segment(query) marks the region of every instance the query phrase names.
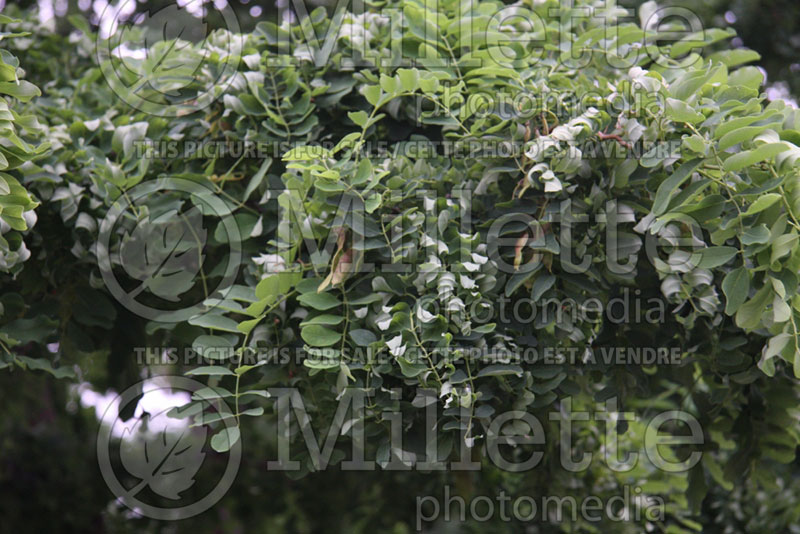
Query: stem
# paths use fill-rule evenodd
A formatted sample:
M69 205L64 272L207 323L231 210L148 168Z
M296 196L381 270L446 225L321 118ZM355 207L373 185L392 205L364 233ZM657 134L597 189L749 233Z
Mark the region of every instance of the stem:
M418 346L423 353L424 356L428 362L430 370L432 371L436 379L439 386L439 392L443 384L440 376L434 364L430 355L423 345L421 341L416 332L416 328L414 324L413 317L413 312L409 314L410 326L411 326L410 330Z
M257 321L252 327L250 331L246 334L242 344L240 357L236 369L236 376L234 396L236 422L238 427L240 418L239 403L240 392L239 394L240 380L242 375L238 372L243 363L245 350L247 349L247 344L251 333L260 322L280 304L294 294L297 290L293 290L278 299L257 317Z

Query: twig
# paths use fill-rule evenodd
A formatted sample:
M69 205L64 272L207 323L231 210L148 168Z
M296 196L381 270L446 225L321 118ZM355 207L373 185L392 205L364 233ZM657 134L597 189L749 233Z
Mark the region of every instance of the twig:
M607 134L604 132L597 132L598 138L602 140L613 140L622 146L630 150L631 149L631 145L617 134Z

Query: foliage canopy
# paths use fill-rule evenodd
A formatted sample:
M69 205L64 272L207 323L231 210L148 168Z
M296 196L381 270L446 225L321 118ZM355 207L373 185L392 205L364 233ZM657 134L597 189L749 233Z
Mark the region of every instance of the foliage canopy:
M546 416L570 399L574 409L588 409L613 398L637 420L621 424L623 448L639 450L651 415L667 410L689 410L703 427L703 444L676 446L667 453L674 462L701 451L703 459L687 472L666 473L643 456L633 470L618 472L597 464L577 474L558 469L557 439L548 440L544 464L524 475L497 474L502 483L562 495L578 484L595 494L613 494L617 486L634 483L667 501L664 532L724 532L726 525L766 532L797 522L800 509L790 498L797 484L785 464L795 464L800 353L798 279L800 268L800 113L780 101L766 101L754 52L724 46L733 33L715 29L664 44L650 23L654 4L641 7L639 24L623 21L624 10L586 1L598 16L567 25L550 11L560 3L550 0L514 5L444 0L433 13L422 1L397 2L405 23L395 28L373 13L346 14L329 59L309 45L285 49L282 37L324 36L332 20L319 8L295 25L260 23L228 58L218 53L198 72L190 71L202 50L216 52L230 36L220 29L202 44L170 48L163 58L193 83L184 89L207 97L167 118L141 112L121 100L95 61L95 33L79 19L70 38L38 32L33 22L1 19L5 32L34 34L3 41L0 164L1 269L0 366L46 370L59 377L120 389L138 376L136 347L190 347L209 356L202 365L169 368L206 381L215 394L235 402L244 432L233 440L268 433L258 421L276 422L269 387L299 387L316 430L328 427L345 387L374 391L364 414L368 454L384 466L393 460L411 465L424 458L425 409L436 403L439 458L471 457L491 470L485 451L492 416L515 409L539 415L549 436L558 436L558 422ZM188 215L191 227L204 227L202 285L184 287L176 277L149 288L157 298L178 291L203 303L201 310L180 323L149 320L130 312L105 285L98 244L109 210L135 186L166 179L195 183L225 207L224 217L210 209ZM618 364L601 358L545 362L541 357L549 346L583 356L585 349L665 347L681 353L677 365ZM278 364L244 365L236 360L260 350L305 352L306 358ZM241 253L234 285L213 291L230 261L231 234L225 218L234 220ZM598 425L572 436L574 449L600 453L606 438ZM626 297L657 310L617 322L607 310ZM147 220L186 207L177 194L136 214ZM259 155L204 153L200 142L259 147ZM403 413L403 447L394 447L385 410ZM125 257L129 229L119 228L108 239L110 257ZM756 507L755 501L771 507L771 515L741 514L735 507ZM142 147L179 147L173 155L142 154ZM299 451L300 477L319 466ZM349 435L342 436L332 463L347 457ZM239 70L222 82L216 75L234 58ZM530 448L516 447L507 454L520 463L530 455ZM534 348L537 362L507 358ZM601 313L572 314L591 302ZM381 58L399 58L402 66L384 67ZM112 68L133 60L111 57ZM149 98L167 98L154 86Z

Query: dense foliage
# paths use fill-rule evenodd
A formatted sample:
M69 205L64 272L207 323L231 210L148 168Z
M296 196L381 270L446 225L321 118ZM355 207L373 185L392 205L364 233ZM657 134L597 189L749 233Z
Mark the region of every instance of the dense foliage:
M548 0L507 7L498 2L442 1L434 14L420 1L399 2L406 24L396 29L371 14L347 14L329 59L309 47L282 48L280 36L324 36L331 20L321 8L297 25L260 23L227 58L218 53L188 88L204 98L168 117L138 111L107 82L106 70L131 61L130 74L147 67L134 59L106 58L111 64L95 64L95 33L79 19L70 37L38 32L35 22L2 19L5 35L32 32L3 43L0 93L5 94L0 186L3 366L46 370L58 377L121 390L146 373L180 372L207 381L212 394L234 401L243 432L226 432L256 463L275 459L276 403L265 394L268 387L298 387L317 436L327 430L345 387L373 391L364 413L367 455L382 466L413 465L425 458L425 411L436 404L439 459L479 461L481 473L348 473L335 481L297 445L301 470L278 477L307 475L289 499L313 499L315 476L335 487L390 480L411 494L430 492L452 479L464 495L499 486L526 495L613 494L627 484L666 501L665 517L608 525L580 521L540 526L542 532L639 532L642 527L670 532L772 532L796 525L797 378L800 374L798 274L800 270L800 114L780 101L766 102L756 52L724 46L733 32L713 29L677 42L660 42L651 18L655 4L642 5L639 24L624 20L625 10L585 1L599 16L564 25L550 10L560 3ZM191 316L174 323L138 316L108 289L98 247L108 211L134 187L168 178L194 183L225 210L185 213L206 228L203 284L152 286L152 302L190 296L204 305ZM622 450L641 450L647 420L660 411L687 410L703 427L703 444L674 447L665 453L675 462L701 451L703 460L684 473L659 470L643 452L633 470L613 471L600 459L607 443L603 425L584 425L571 437L573 450L597 453L590 468L573 474L559 465L559 423L549 412L588 409L613 398L636 419L619 423ZM525 409L543 422L548 437L543 464L522 474L497 470L485 453L494 414ZM348 508L346 495L335 495L342 528L413 528L407 511ZM619 364L582 356L617 347L677 349L676 365ZM139 347L192 347L210 361L146 367L136 364ZM171 76L189 76L201 49L188 44L164 52ZM506 358L533 349L557 348L580 357L557 363ZM275 512L286 532L324 528L318 517ZM146 221L187 208L177 195L138 214ZM304 358L244 366L240 357L284 350ZM625 298L641 307L637 315L618 322L606 310ZM108 250L124 259L130 227L112 230ZM257 147L259 154L204 152L198 143ZM241 249L235 284L215 289L237 247ZM240 500L265 499L258 476L250 474ZM402 413L403 446L392 441L389 409ZM343 432L331 463L349 457L351 432ZM231 37L220 30L202 45L218 52ZM519 445L505 454L521 463L534 449ZM177 154L141 153L141 147L179 146ZM217 77L233 59L239 70L227 79ZM400 51L402 68L380 66ZM601 313L573 313L597 301ZM517 41L507 43L499 32L516 32ZM491 18L505 7L507 19Z

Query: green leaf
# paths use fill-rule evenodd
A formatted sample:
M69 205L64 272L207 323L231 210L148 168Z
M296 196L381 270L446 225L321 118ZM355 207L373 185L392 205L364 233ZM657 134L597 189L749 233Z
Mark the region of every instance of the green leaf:
M73 368L66 366L54 367L52 362L50 360L43 358L33 358L21 355L15 355L14 360L24 368L36 371L43 371L49 373L58 379L72 378L76 378L76 374Z
M737 326L746 330L752 330L758 328L761 323L764 312L772 296L772 290L770 284L765 284L753 297L739 308L736 314L735 319Z
M713 246L697 251L701 256L700 260L697 265L698 268L709 269L725 264L735 256L738 252L736 248L728 246Z
M750 279L748 270L744 267L740 267L728 273L723 280L722 285L722 289L727 301L725 309L725 313L731 316L735 314L748 297L750 286Z
M440 89L440 85L438 79L434 77L421 77L419 81L419 86L422 91L426 94L431 95L436 94Z
M774 193L771 193L761 196L754 202L750 205L744 215L747 216L753 215L762 211L768 208L780 200L781 200L782 196L778 194Z
M777 110L771 109L758 114L734 118L722 123L714 130L714 139L720 139L729 133L748 126L754 123L767 120L773 117L777 114Z
M273 161L271 157L266 157L258 171L253 175L248 184L242 197L242 201L246 201L251 195L261 184L265 176Z
M764 373L771 377L775 375L775 364L772 360L774 357L779 355L793 338L790 334L782 333L772 337L762 351L762 356L757 365Z
M653 204L652 213L657 216L663 214L666 209L673 194L681 184L685 182L700 165L703 159L693 159L680 166L671 176L661 183L656 192Z
M761 55L757 51L741 48L721 51L710 55L709 59L715 62L720 62L724 64L729 68L735 67L761 59Z
M340 364L338 361L334 361L326 359L320 360L311 360L307 359L303 361L304 366L316 370L325 370L336 369L340 368Z
M768 242L770 237L770 232L766 225L762 224L755 227L747 228L741 236L741 241L743 245L764 244Z
M302 278L302 273L286 271L270 275L260 280L255 289L255 295L258 300L266 300L270 303L280 296L289 293L299 282Z
M192 393L192 400L197 401L206 401L234 397L233 393L226 389L218 386L210 386L199 389Z
M739 69L730 74L728 82L731 86L739 85L758 90L764 84L764 74L758 68L751 66L746 66Z
M674 121L695 124L704 120L705 116L695 110L685 102L668 97L666 100L666 114L668 118Z
M537 269L531 270L530 269L514 273L509 279L505 287L505 294L507 297L512 295L520 285L524 283L534 275Z
M373 193L366 199L365 204L365 211L369 214L371 214L380 206L382 201L382 197L377 193Z
M317 310L325 311L342 305L341 301L331 294L326 292L322 293L305 293L296 298L302 304Z
M752 126L740 128L726 134L719 140L719 150L724 151L736 145L753 139L757 135L761 133L769 127L769 125L764 125L762 126Z
M781 142L771 143L762 145L755 149L742 152L732 155L724 161L723 167L726 171L735 172L769 159L789 149L788 144Z
M684 37L679 41L672 45L670 52L670 57L675 58L684 55L694 49L704 47L719 41L736 35L736 31L730 28L726 29L714 28L707 28L691 34Z
M704 138L703 138L698 135L694 134L694 135L684 137L682 141L683 145L693 152L699 154L705 154L707 151L707 144Z
M376 85L371 85L369 86L364 86L362 89L362 93L367 100L372 106L376 106L380 100L381 94L381 87Z
M477 377L480 378L490 376L498 376L513 375L522 376L523 370L520 366L512 364L493 364L483 368L478 372Z
M708 492L708 487L705 480L703 465L699 463L689 470L688 479L688 486L686 492L687 501L694 514L698 514L701 508L703 502Z
M89 36L92 34L91 29L87 20L82 16L78 14L75 14L67 16L67 20L72 24L72 26L84 33L85 35Z
M794 248L798 240L798 235L793 233L789 234L785 234L778 237L772 242L772 251L770 261L771 264L773 264L783 257L789 254Z
M800 378L800 348L796 347L795 349L793 361L793 369L795 378Z
M29 82L21 79L19 82L0 82L0 94L7 94L23 102L27 102L33 98L41 95L41 92L38 87Z
M397 74L399 78L404 91L409 92L413 92L418 88L419 76L419 72L415 69L398 69Z
M301 326L312 325L314 324L331 326L340 324L345 318L341 315L326 314L322 314L314 317L308 318L299 324Z
M791 307L780 296L776 294L773 300L773 319L776 324L786 323L791 317L792 313Z
M210 443L212 448L216 451L221 453L229 451L239 440L241 435L240 430L238 426L226 426L211 438Z
M255 319L246 320L241 322L237 325L237 329L241 332L245 334L249 334L258 323L261 322L262 318L253 318Z
M711 475L714 481L727 491L731 491L735 485L731 481L727 480L722 469L715 459L712 454L705 454L702 458L703 463Z
M394 77L388 76L385 74L380 74L380 86L387 94L392 95L397 92L397 81Z
M0 328L0 335L6 335L16 341L15 344L25 344L33 342L41 343L49 340L51 335L54 335L59 324L59 322L43 314L32 318L25 318L17 319L1 327Z
M317 347L325 347L330 346L338 342L341 338L341 333L335 331L321 325L309 325L301 328L301 336L310 346Z
M238 376L241 376L256 368L266 365L267 361L266 360L262 360L252 365L240 365L234 369L234 373Z
M227 332L239 333L237 322L230 318L221 315L217 315L210 313L208 313L203 315L190 318L189 323L193 325L214 330L226 331Z
M412 362L403 357L397 357L396 360L400 366L402 375L407 378L414 378L418 376L427 370L428 370L428 367L420 362Z
M531 293L531 298L535 301L539 301L546 291L550 289L554 284L556 280L555 276L551 274L542 274L534 282Z
M355 112L348 112L348 117L357 125L365 129L369 117L367 113L363 111L357 111Z
M261 417L264 413L264 408L260 406L258 407L250 408L240 412L240 416Z
M188 371L184 374L191 376L235 376L235 373L226 367L218 366L202 366Z
M377 342L377 337L372 331L364 329L356 329L349 332L350 336L357 345L362 346L368 346L372 343Z

